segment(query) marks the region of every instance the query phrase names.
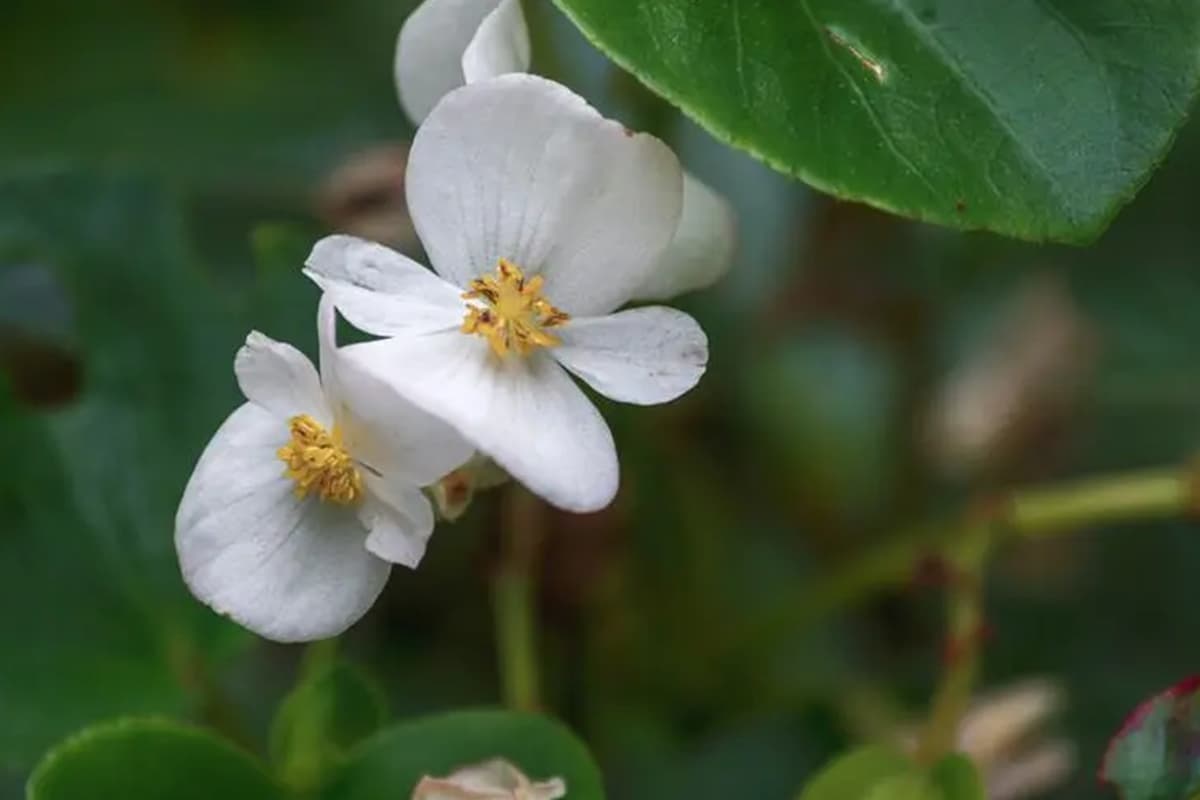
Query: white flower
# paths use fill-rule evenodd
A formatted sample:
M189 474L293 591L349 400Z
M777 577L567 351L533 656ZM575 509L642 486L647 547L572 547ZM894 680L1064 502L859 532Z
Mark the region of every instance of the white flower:
M374 373L417 406L446 420L514 477L567 511L593 511L608 505L618 487L618 465L611 434L594 406L568 375L569 371L611 399L638 404L667 403L695 386L707 362L707 340L692 317L661 306L611 313L631 298L670 241L679 213L682 180L677 160L663 143L604 119L582 99L558 84L530 75L509 75L462 87L444 98L418 131L411 153L406 185L411 214L437 274L384 247L340 235L319 242L308 260L308 271L355 327L390 339L345 347L346 358Z
M528 72L531 60L530 35L519 0L425 0L406 20L398 37L395 61L395 80L402 106L413 120L420 124L444 95L460 86L510 73ZM661 300L710 286L726 274L733 263L736 238L736 223L732 208L724 198L700 180L685 172L682 211L673 242L631 297L642 300Z
M1043 796L1069 778L1076 765L1076 749L1070 741L1050 735L1046 729L1065 704L1062 688L1052 680L1033 678L979 695L961 719L956 744L958 750L971 758L982 774L990 800L1019 800ZM915 752L922 726L914 724L900 733L900 742L911 752Z
M545 781L531 782L527 776L509 762L501 759L494 759L483 763L462 768L444 778L424 777L414 790L411 800L558 800L566 796L566 786L562 779L556 777Z
M412 408L376 380L341 361L334 337L336 320L333 304L323 299L318 314L321 373L296 349L253 331L237 355L234 370L247 401L226 420L205 449L184 492L176 518L175 542L185 583L200 600L262 636L279 641L305 641L337 635L363 615L383 588L393 563L417 566L435 523L430 504L418 487L430 484L468 458L471 447L443 423Z

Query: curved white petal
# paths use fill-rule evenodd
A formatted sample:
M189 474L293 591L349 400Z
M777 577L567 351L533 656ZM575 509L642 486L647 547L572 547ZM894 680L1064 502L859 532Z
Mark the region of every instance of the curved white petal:
M340 404L341 390L338 382L336 329L337 325L337 311L332 296L327 292L322 294L318 304L317 321L318 345L318 365L321 384L328 405L335 413Z
M663 300L712 285L727 273L732 264L736 247L736 217L727 199L685 171L681 218L671 243L647 278L635 293L635 298L642 300Z
M288 439L287 426L253 404L245 404L227 419L204 451L187 486L176 517L175 542L185 582L197 598L263 637L283 642L316 640L341 633L369 609L386 582L391 566L364 549L366 532L353 509L296 497L275 451Z
M675 399L695 386L705 371L708 358L707 337L694 319L685 313L665 307L643 307L595 318L577 318L556 330L563 344L550 351L559 362L601 394L618 401L644 405L663 403Z
M384 246L346 235L333 235L318 241L306 262L305 274L332 297L339 311L357 328L378 335L387 336L405 332L420 333L457 328L461 323L466 311L461 289L447 282L412 260Z
M360 519L370 532L366 541L367 549L383 560L413 568L417 567L425 552L427 543L436 524L432 504L418 488L401 483L384 481L373 477L367 477L367 486L370 493L360 512Z
M417 132L411 152L407 176L407 190L413 221L437 271L460 286L483 274L493 273L500 258L508 259L530 275L543 274L548 301L570 314L588 316L606 313L630 300L671 240L679 219L683 183L677 159L667 146L649 135L635 134L602 117L581 98L559 84L531 75L507 75L456 89L440 103Z
M501 0L498 6L484 18L462 56L462 72L466 82L471 83L509 73L528 72L531 61L531 46L528 28L520 0Z
M434 415L423 411L407 400L405 394L344 356L345 348L340 355L339 377L343 399L337 414L346 445L356 460L390 481L403 481L415 487L429 485L463 464L473 455L474 448L453 426ZM410 380L427 381L429 377L412 374Z
M475 450L452 426L416 408L385 383L343 358L336 341L336 310L332 293L322 295L318 310L318 329L322 381L333 419L340 428L344 443L354 459L368 472L392 482L406 482L415 487L430 485L468 460Z
M495 359L484 339L455 331L419 337L406 337L349 346L342 351L347 361L356 363L388 383L420 408L445 420L521 482L553 504L567 510L582 512L599 510L611 502L618 485L618 465L611 433L597 410L573 381L552 359L539 353L529 358Z
M316 369L305 355L291 345L277 341L253 330L235 356L234 369L242 393L248 400L274 415L286 419L299 414L309 414L325 424L329 421L329 412Z
M407 17L398 36L394 64L394 75L401 104L412 120L419 124L443 96L464 83L462 58L466 50L486 17L496 9L501 0L426 0Z

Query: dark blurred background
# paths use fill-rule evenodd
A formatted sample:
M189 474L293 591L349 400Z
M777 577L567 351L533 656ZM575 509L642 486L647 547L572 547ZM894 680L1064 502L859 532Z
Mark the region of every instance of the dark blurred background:
M738 262L720 285L679 301L710 333L713 360L699 390L667 408L604 407L622 452L623 491L610 511L581 518L538 507L545 538L539 597L546 704L590 743L618 800L791 797L816 765L845 746L920 717L942 666L942 589L917 566L904 584L821 603L821 579L927 520L946 518L1007 487L1190 460L1200 435L1200 235L1192 202L1200 179L1200 127L1188 127L1162 169L1101 240L1084 250L1035 246L919 225L817 194L712 139L595 53L547 0L530 0L536 70L574 87L606 113L666 138L690 169L727 195L740 216ZM299 650L256 642L190 600L179 582L171 544L173 508L202 445L238 401L231 356L251 326L313 352L315 292L297 270L312 241L329 230L353 231L416 252L401 186L410 133L390 80L395 35L412 3L374 0L117 0L107 3L9 1L0 35L0 797L17 797L25 775L44 749L90 721L140 712L196 718L262 751L271 713L294 679ZM1106 740L1135 702L1197 669L1200 647L1189 612L1200 545L1195 527L1185 521L1085 531L1006 548L990 568L984 684L993 688L1038 675L1060 684L1067 705L1043 733L1067 738L1078 751L1074 771L1049 797L1095 797L1094 771ZM440 526L419 572L397 571L380 605L345 638L345 655L385 686L397 716L499 701L487 583L496 561L500 494L482 495L460 522Z

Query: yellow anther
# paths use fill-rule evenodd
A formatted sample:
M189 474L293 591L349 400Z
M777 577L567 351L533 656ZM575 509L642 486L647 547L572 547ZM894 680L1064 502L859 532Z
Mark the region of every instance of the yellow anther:
M343 445L340 430L335 426L331 434L308 414L291 417L290 424L291 441L277 451L278 458L286 464L286 476L295 481L295 494L300 498L314 493L322 500L344 505L356 503L363 496L363 485L361 476Z
M473 280L463 298L467 300L483 300L485 308L470 303L461 328L462 333L479 335L487 339L493 352L502 357L514 351L523 356L540 347L552 347L561 343L559 339L547 330L565 324L570 317L552 305L542 294L543 279L540 275L526 280L520 269L505 259L500 259L495 275L488 275Z

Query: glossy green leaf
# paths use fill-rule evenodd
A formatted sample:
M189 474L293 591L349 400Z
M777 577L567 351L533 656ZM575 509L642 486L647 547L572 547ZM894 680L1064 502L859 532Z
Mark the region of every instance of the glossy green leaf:
M815 776L806 786L800 796L800 800L908 800L911 792L924 787L923 778L915 764L906 756L890 748L871 746L853 751L836 759ZM923 795L913 795L913 800L919 797Z
M323 800L391 800L408 797L422 776L444 776L459 768L498 757L509 760L534 781L559 776L565 781L570 800L601 800L604 796L602 779L586 747L561 724L543 716L502 711L461 711L410 721L387 728L356 749L320 795Z
M259 763L230 744L200 730L158 720L130 720L96 726L73 737L46 756L28 782L27 800L192 800L270 800L284 796Z
M987 800L986 790L979 772L969 758L961 754L951 754L936 764L929 775L932 783L940 789L944 800Z
M188 712L216 657L243 640L241 633L193 600L182 585L172 543L175 506L199 450L236 400L230 366L238 335L190 264L175 203L169 195L146 180L65 173L38 173L0 181L0 274L33 263L56 277L69 304L72 335L84 378L81 393L71 404L49 413L36 413L0 399L0 439L6 452L19 455L20 468L0 470L0 602L0 640L19 643L0 658L0 770L24 771L53 742L86 724L119 715Z
M279 773L289 785L299 788L314 787L323 775L351 748L383 726L388 718L387 699L378 685L355 667L344 663L335 663L315 667L283 701L272 724L269 750Z
M1118 788L1124 800L1192 800L1200 791L1200 752L1196 751L1200 738L1200 678L1190 678L1147 701L1136 709L1111 742L1101 769L1101 777Z
M825 191L908 216L962 228L982 228L1033 240L1087 241L1096 237L1160 162L1183 121L1200 77L1200 4L1173 0L891 0L556 0L581 29L609 55L720 138Z

